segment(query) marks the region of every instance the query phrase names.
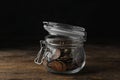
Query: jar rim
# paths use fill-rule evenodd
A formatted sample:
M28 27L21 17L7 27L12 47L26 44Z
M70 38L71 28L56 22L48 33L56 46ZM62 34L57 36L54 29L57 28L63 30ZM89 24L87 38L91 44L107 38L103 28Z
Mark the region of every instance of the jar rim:
M68 40L75 41L84 42L83 38L79 38L77 37L75 38L67 36L55 35L47 35L46 37L45 35L45 40L49 40L47 39L52 40Z

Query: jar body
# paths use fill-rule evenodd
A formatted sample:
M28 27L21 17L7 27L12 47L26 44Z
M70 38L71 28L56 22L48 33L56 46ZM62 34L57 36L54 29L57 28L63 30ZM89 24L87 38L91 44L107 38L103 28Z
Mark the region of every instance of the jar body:
M83 47L83 43L78 40L73 39L71 38L65 37L59 38L61 37L57 36L58 37L57 39L55 35L54 37L50 38L51 37L47 37L45 43L46 41L46 48L47 50L43 53L45 54L45 58L43 62L43 64L49 72L57 73L68 74L76 73L78 72L84 67L85 63L85 57L86 59L85 52Z

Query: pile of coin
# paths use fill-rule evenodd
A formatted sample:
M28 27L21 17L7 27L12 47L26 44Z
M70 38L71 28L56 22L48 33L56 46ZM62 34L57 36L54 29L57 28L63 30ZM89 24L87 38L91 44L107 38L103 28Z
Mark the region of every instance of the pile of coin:
M55 52L53 54L55 55L52 55L50 61L46 61L42 64L44 64L51 69L55 71L59 71L60 72L73 70L79 67L75 62L72 61L74 61L71 53L71 49L54 49L56 50L52 52Z

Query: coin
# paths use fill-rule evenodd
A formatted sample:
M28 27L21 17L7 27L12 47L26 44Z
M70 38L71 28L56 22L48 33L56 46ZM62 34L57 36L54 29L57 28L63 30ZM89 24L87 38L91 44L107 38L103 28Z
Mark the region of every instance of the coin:
M63 61L68 61L69 57L65 56L59 58Z
M52 59L56 59L60 57L61 53L60 49L55 49L53 52Z
M66 71L67 67L65 63L61 61L59 61L62 65L62 71Z
M52 62L48 63L48 67L49 67L54 70L56 71L60 71L61 72L66 71L67 67L66 64L61 61L50 61Z
M43 64L46 68L48 62L47 62L46 58L43 62Z
M68 54L66 53L70 54L71 53L71 49L64 49L64 53L65 53Z

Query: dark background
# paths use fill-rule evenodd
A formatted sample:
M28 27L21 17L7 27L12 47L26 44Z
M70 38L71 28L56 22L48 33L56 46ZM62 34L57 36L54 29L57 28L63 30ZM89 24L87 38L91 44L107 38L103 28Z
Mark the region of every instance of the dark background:
M44 30L43 27L42 21L50 21L64 23L74 25L82 26L87 29L86 30L88 34L86 44L107 44L105 45L111 44L118 45L120 42L119 43L120 38L119 23L118 25L119 19L118 17L119 11L117 2L109 1L110 2L98 1L86 1L64 0L42 1L43 0L35 1L31 1L17 0L17 1L1 2L1 13L0 17L1 21L0 32L0 42L1 46L0 47L4 47L19 46L26 45L39 44L39 40L42 39L44 39L44 36L48 34L47 31Z

